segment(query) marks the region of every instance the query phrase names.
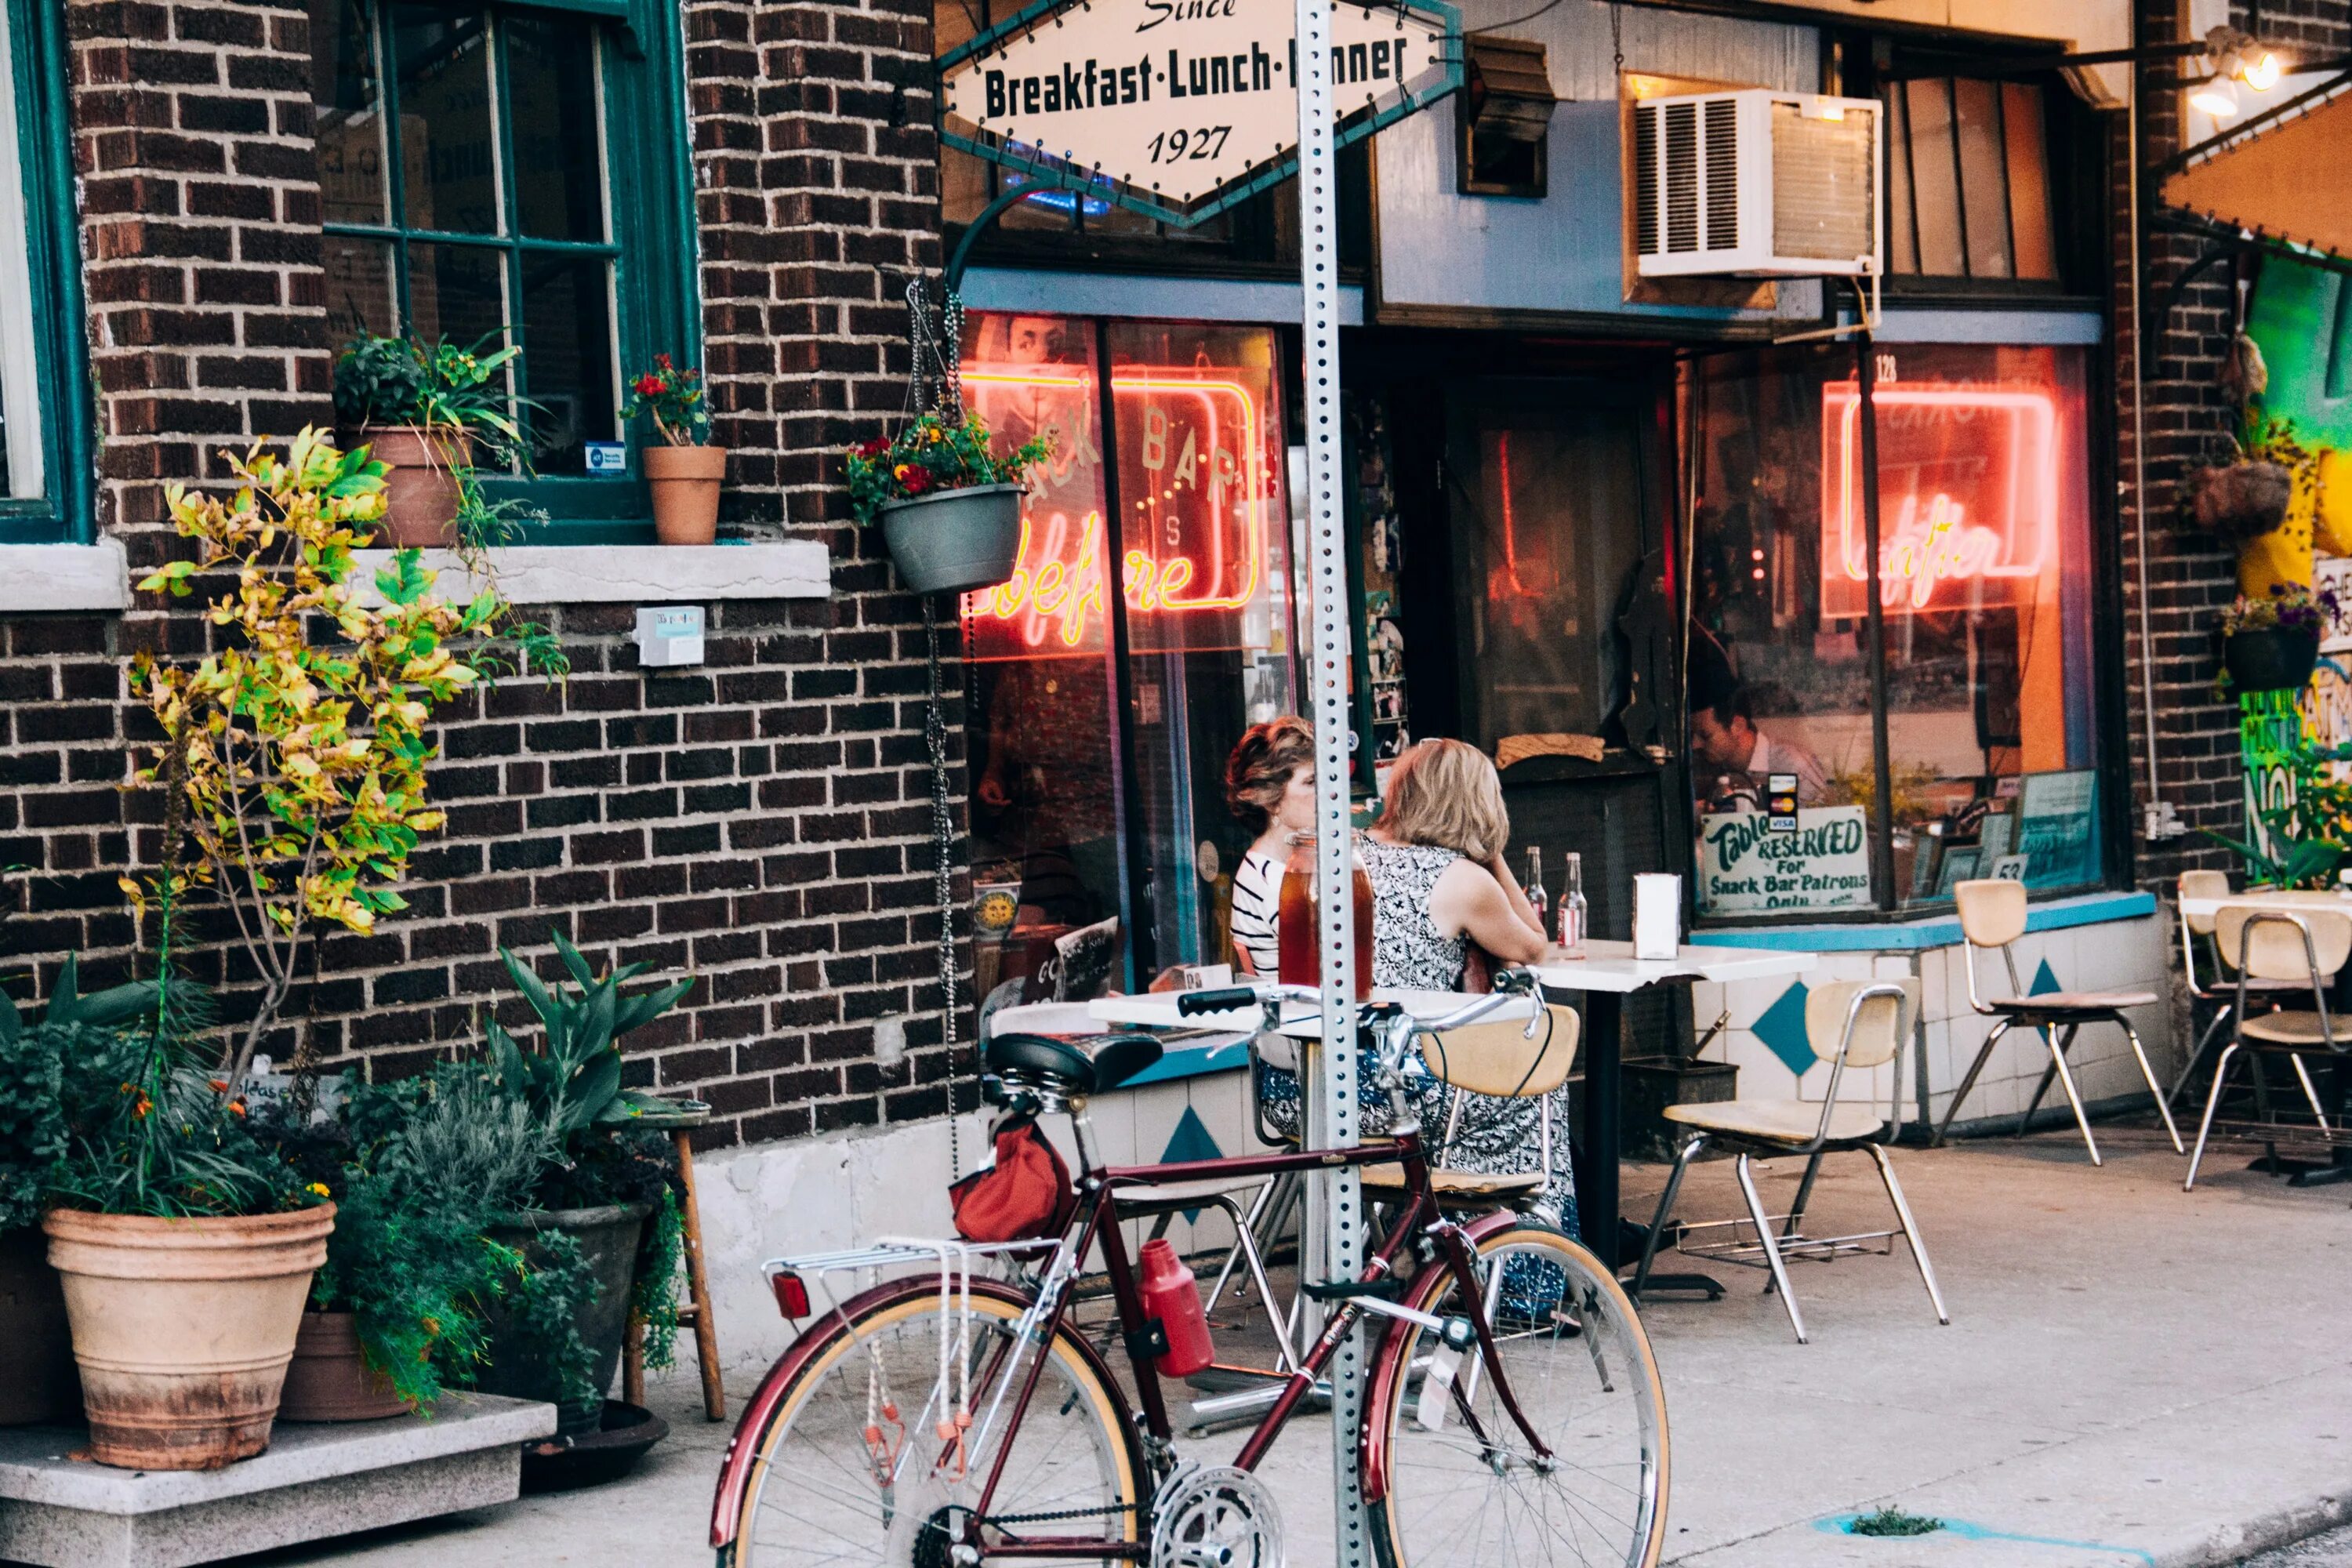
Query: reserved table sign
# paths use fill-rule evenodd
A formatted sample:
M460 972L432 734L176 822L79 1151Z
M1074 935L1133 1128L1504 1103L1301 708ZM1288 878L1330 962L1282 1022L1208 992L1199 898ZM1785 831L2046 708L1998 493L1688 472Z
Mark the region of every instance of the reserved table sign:
M1794 831L1774 831L1772 813L1763 812L1706 814L1700 817L1698 908L1711 915L1756 913L1790 910L1832 910L1873 908L1866 814L1859 805L1801 809L1795 813Z

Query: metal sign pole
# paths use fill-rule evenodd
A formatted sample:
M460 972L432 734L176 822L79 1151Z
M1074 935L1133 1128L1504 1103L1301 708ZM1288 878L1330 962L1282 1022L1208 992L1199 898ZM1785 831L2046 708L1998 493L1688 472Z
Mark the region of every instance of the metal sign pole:
M1348 663L1349 642L1339 487L1341 479L1339 319L1330 0L1296 0L1304 386L1313 625L1311 681L1315 731L1321 965L1320 1135L1332 1146L1353 1146L1359 1136L1354 1012L1353 891L1349 847ZM1339 1568L1366 1568L1369 1561L1354 1444L1362 1402L1360 1347L1352 1335L1330 1365L1336 1554ZM1316 1215L1302 1258L1315 1259L1314 1235L1319 1229L1325 1279L1353 1279L1362 1268L1362 1208L1359 1179L1353 1169L1324 1174L1308 1205Z

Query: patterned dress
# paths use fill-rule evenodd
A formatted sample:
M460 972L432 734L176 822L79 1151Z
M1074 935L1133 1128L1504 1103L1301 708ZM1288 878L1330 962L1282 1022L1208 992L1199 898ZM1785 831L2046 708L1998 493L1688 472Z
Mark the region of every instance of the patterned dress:
M1354 844L1374 893L1373 983L1381 986L1444 991L1457 988L1468 954L1468 936L1439 934L1429 910L1437 880L1461 856L1455 851L1430 846L1395 845L1360 835ZM1528 1172L1541 1145L1538 1101L1465 1095L1459 1124L1440 1151L1439 1163L1456 1170L1504 1173ZM1580 1234L1571 1163L1567 1086L1551 1095L1552 1149L1548 1181L1527 1206L1573 1237ZM1406 1092L1433 1150L1444 1134L1455 1091L1428 1076L1416 1053L1406 1064ZM1292 1138L1297 1135L1299 1087L1295 1074L1261 1065L1258 1093L1268 1122ZM1375 1067L1369 1052L1360 1063L1359 1083L1367 1090L1360 1119L1362 1136L1379 1136L1391 1121L1385 1096L1371 1093Z

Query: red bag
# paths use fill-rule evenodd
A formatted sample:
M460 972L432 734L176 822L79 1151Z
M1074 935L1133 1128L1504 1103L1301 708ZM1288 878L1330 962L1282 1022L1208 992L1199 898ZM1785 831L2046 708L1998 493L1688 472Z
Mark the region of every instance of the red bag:
M950 1193L956 1230L965 1239L977 1242L998 1242L1057 1236L1066 1228L1076 1208L1076 1197L1066 1163L1033 1120L999 1129L994 1137L995 1163L950 1184Z

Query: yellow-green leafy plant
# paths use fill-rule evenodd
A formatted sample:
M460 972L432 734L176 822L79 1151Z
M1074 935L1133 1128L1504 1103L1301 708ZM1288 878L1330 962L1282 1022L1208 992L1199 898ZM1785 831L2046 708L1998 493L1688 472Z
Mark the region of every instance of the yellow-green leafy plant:
M326 432L309 427L279 451L262 444L227 460L236 487L226 495L173 485L166 493L173 526L199 550L147 575L139 588L185 596L216 575L226 586L206 607L215 651L176 662L142 651L131 677L166 736L140 778L179 795L166 804L167 844L163 872L122 884L136 904L152 896L175 903L202 889L224 906L261 987L255 1012L223 1056L226 1081L240 1083L294 986L303 942L333 927L367 935L380 918L407 907L397 888L421 836L445 824L427 800L426 765L438 752L426 730L435 711L487 679L486 651L506 605L492 588L460 605L443 601L415 549L402 551L363 583L352 552L368 542L384 510L383 465L337 448ZM527 626L509 634L518 667L562 672L546 634Z

